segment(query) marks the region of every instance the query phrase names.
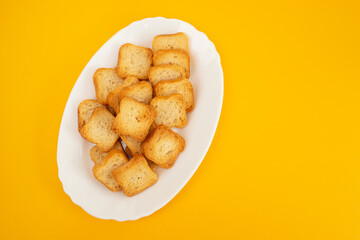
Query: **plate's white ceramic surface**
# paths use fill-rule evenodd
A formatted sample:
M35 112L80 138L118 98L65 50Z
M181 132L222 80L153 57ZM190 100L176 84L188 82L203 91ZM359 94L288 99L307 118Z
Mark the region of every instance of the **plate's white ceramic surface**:
M117 33L101 47L89 62L80 75L68 99L63 116L59 133L57 157L59 172L59 177L63 185L64 190L70 197L74 203L80 206L87 212L96 217L104 219L112 219L120 221L135 220L151 214L165 205L179 192L192 176L204 158L214 136L221 110L223 97L223 74L219 56L213 44L204 33L200 32L188 23L174 19L167 19L158 17L145 19L131 24ZM78 132L77 125L77 108L80 102L85 99L96 99L92 77L97 68L104 67L115 67L117 63L118 51L121 45L127 42L151 48L153 36L160 34L170 34L183 31L188 36L191 56L191 75L190 80L193 84L195 97L195 108L188 116L188 125L182 129L173 129L184 137L186 141L186 148L179 156L173 167L167 170L158 168L156 171L159 178L158 182L150 188L131 198L127 197L121 192L111 192L93 177L92 172L93 164L89 155L89 150L93 145L82 138Z

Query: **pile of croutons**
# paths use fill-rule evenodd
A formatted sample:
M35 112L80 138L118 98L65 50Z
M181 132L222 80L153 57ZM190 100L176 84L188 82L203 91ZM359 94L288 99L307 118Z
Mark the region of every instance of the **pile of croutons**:
M123 191L125 195L131 196L135 195L156 183L158 178L154 170L158 167L169 168L173 166L178 156L185 148L185 140L171 129L172 127L181 128L187 126L187 113L194 109L194 93L192 84L189 80L190 74L190 57L187 37L183 32L175 34L155 36L152 43L152 49L138 46L128 43L120 47L118 58L118 64L116 68L100 68L94 74L93 78L97 100L85 100L80 103L78 109L78 126L81 136L87 140L96 144L90 151L90 156L94 163L93 175L111 191ZM124 152L121 141L126 145Z

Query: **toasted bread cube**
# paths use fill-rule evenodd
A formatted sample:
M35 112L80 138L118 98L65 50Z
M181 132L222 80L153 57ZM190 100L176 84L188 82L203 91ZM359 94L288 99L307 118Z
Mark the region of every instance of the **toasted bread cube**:
M94 177L102 183L110 190L114 192L116 191L120 191L121 190L121 186L115 180L112 174L114 170L128 162L128 160L124 152L120 150L116 149L113 149L104 157L103 161L99 164L94 165L93 169L93 173Z
M155 66L150 68L149 73L149 81L154 85L158 83L159 81L168 80L173 80L185 77L186 76L184 68L180 66L176 65L158 65L160 66Z
M115 180L120 184L125 195L130 197L135 195L143 191L157 182L157 177L156 173L152 171L143 155L135 155L130 161L119 167L113 171L113 175Z
M185 140L181 136L170 129L170 128L163 125L159 125L152 131L146 140L142 143L142 147L145 157L159 166L163 168L168 168L172 167L176 159L180 153L184 150L185 146Z
M123 45L122 45L119 51L118 63L117 72L120 78L125 78L129 76L133 76L139 79L148 79L148 73L152 63L152 50L148 48L133 45L133 44L128 43Z
M149 104L153 96L153 89L150 83L146 81L141 81L137 83L122 89L121 91L118 95L118 102L122 102L120 101L125 97L129 97L146 104Z
M114 110L115 115L118 114L119 110L119 106L120 106L118 98L118 94L125 88L134 84L138 83L139 81L138 79L132 76L128 76L124 81L124 83L118 86L109 93L107 97L107 102L110 107Z
M181 128L187 125L187 120L184 97L179 93L175 93L169 96L162 96L156 97L151 100L150 105L154 107L157 112L157 116L154 122L157 126L162 124L169 127L174 127Z
M186 51L178 49L173 49L169 50L158 50L158 51L154 53L154 59L153 57L154 66L164 65L173 64L178 65L184 68L186 74L186 78L190 78L190 57L188 53Z
M95 164L101 164L104 158L108 153L109 152L102 152L95 144L90 150L90 156L92 160ZM116 149L121 151L124 152L123 148L122 147L120 142L118 141L117 141L114 146L113 149Z
M191 83L188 79L184 78L181 79L161 81L154 86L155 96L168 96L174 93L178 93L182 95L184 97L185 103L186 112L189 112L193 110L194 106L194 94L193 87Z
M159 50L176 49L181 49L189 53L188 43L188 39L186 35L184 33L180 32L175 34L158 35L154 37L152 45L153 47L153 51L155 52Z
M155 109L151 106L140 102L134 99L128 97L124 97L120 103L120 111L115 120L112 129L120 135L128 135L137 141L142 141L145 139L149 132L150 127L155 119L157 114Z
M99 102L103 104L107 104L107 97L109 93L110 92L116 87L122 84L124 81L123 79L119 78L116 72L116 68L100 68L94 73L93 80L95 88L96 96Z
M81 102L78 107L78 128L79 132L86 123L90 121L91 116L93 112L96 108L101 107L105 108L106 107L99 102L95 100L90 100L88 99Z
M106 152L110 151L113 147L118 138L118 136L115 132L111 130L112 125L115 119L115 117L105 108L100 107L95 109L93 113L89 122L85 124L81 130L81 135L87 140L91 142L96 144L102 152Z

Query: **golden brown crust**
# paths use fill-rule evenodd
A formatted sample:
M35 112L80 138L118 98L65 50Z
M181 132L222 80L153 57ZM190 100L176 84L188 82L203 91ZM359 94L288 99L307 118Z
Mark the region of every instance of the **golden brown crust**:
M122 85L121 85L117 87L112 91L108 94L107 99L108 106L112 109L115 114L114 113L115 117L117 113L118 112L116 108L118 104L119 104L117 99L118 97L118 95L117 95L119 91L122 87Z
M142 142L146 137L152 124L155 119L157 115L156 109L150 105L145 104L134 99L127 97L126 97L121 101L120 106L124 103L124 101L132 101L136 102L136 103L146 107L148 112L147 114L147 118L148 118L144 124L146 124L143 130L139 132L139 129L135 129L134 131L130 131L129 129L125 129L123 125L121 117L125 117L121 115L121 107L120 107L120 111L118 115L117 115L112 127L113 131L115 131L119 136L124 135L128 135L137 141L138 141ZM150 122L148 126L146 126L148 121L149 122Z
M118 138L118 135L116 139L114 133L111 134L114 135L114 139L113 143L109 144L102 144L102 142L99 142L91 136L90 132L89 132L91 128L89 124L93 124L92 122L95 120L98 114L109 114L113 117L111 118L116 118L105 108L99 107L94 110L94 111L89 122L84 125L80 131L80 133L83 137L84 138L90 142L97 144L97 145L102 152L107 152L111 150L115 144ZM105 129L110 131L111 129L112 128L108 129Z
M83 106L90 102L96 105L100 105L98 107L106 107L96 100L88 99L85 100L83 100L79 105L77 110L78 114L78 129L81 134L81 129L87 122L81 115L81 108L85 107ZM96 108L92 109L95 110L97 107Z
M96 70L93 76L93 81L95 89L96 97L100 103L106 105L107 103L107 96L104 96L103 98L102 93L106 90L103 88L101 88L101 80L100 78L101 72L106 71L107 71L111 70L116 71L116 68L100 68Z
M191 94L190 98L185 98L185 95L184 97L186 104L186 112L191 112L194 108L194 92L193 87L190 81L186 78L178 78L180 79L170 80L164 80L157 83L154 87L155 96L168 96L174 93L181 93L178 88L177 90L168 92L170 94L164 95L164 89L168 88L165 86L168 84L176 84L180 82L185 81L186 83L186 85L189 89L189 91Z
M103 100L101 95L100 92L99 80L98 76L99 72L104 71L102 70L106 70L106 68L100 68L96 70L93 76L93 81L95 89L96 97L100 103L105 104L106 104L106 101Z
M150 103L150 105L155 107L153 108L157 109L157 113L158 111L157 117L154 122L157 125L161 125L161 124L165 125L169 127L173 127L182 128L186 126L187 124L187 120L184 97L180 94L179 93L175 93L168 96L158 96L152 99ZM172 100L180 102L180 105L178 105L178 110L181 112L178 114L182 115L176 119L183 119L175 124L172 122L165 124L167 122L162 119L158 119L161 118L161 115L156 107L157 102L170 101Z
M90 156L95 165L98 164L100 164L105 156L106 156L107 153L105 153L101 152L99 148L96 145L94 146L90 149Z
M155 36L152 43L152 47L154 51L154 52L159 50L156 50L156 41L160 38L169 37L182 36L186 38L186 49L181 49L187 52L188 53L189 53L188 42L188 38L185 33L181 32L177 32L179 33L171 34L163 34Z
M143 191L157 182L157 176L155 172L150 168L147 161L143 155L135 154L135 156L129 161L125 164L119 167L112 172L112 174L114 178L120 185L125 195L130 197L135 195ZM140 179L143 180L136 188L133 188L129 182L132 181L127 174L127 172L132 170L132 168L137 166L141 168L142 168L142 172L147 172L146 177L148 178L144 179ZM140 178L136 178L134 179L138 179Z
M103 161L104 157L109 153L107 152L101 152L101 150L95 144L90 150L90 156L94 164L99 164ZM123 152L125 152L124 151L120 142L118 141L117 141L114 146L113 149L117 149Z
M151 67L149 71L148 77L150 82L154 85L156 84L155 79L154 81L155 76L154 76L157 70L173 69L171 70L176 71L177 71L182 75L178 78L182 78L186 76L185 69L182 67L178 65L168 64L164 64L166 65L160 65ZM170 80L175 80L173 79L164 79L159 81Z
M120 78L125 78L132 75L139 79L143 79L143 80L147 79L148 75L148 73L143 75L130 74L122 70L121 63L122 65L122 56L121 58L122 50L125 48L129 46L132 46L143 49L147 51L151 62L152 64L153 53L151 49L146 47L138 46L129 43L125 43L127 44L122 45L119 50L118 59L117 69L117 73ZM150 65L151 67L151 64Z
M163 125L159 125L149 134L147 138L142 144L143 154L144 152L145 157L159 166L167 169L173 166L174 163L177 158L179 153L181 153L185 148L185 144L186 146L185 140L178 134L173 131L168 127ZM149 149L153 148L152 145L156 143L156 139L159 134L159 136L163 136L166 134L170 134L173 136L172 137L176 138L179 143L180 147L175 155L165 161L163 161L154 156L154 153ZM155 143L152 142L154 141Z
M110 191L115 192L120 191L121 189L121 187L115 188L113 188L104 181L102 180L104 179L97 175L97 171L103 167L108 164L108 163L114 155L119 154L123 157L124 160L128 161L128 159L123 151L122 151L118 149L113 149L106 155L101 163L102 164L95 164L92 169L94 177L108 188Z
M153 90L152 86L149 82L145 81L140 81L136 83L123 88L118 93L118 102L120 103L123 98L126 97L130 97L138 101L142 102L146 104L149 104L153 96ZM148 96L144 99L139 99L139 94L142 95L143 95L145 91L145 96ZM142 94L140 93L142 90Z
M121 91L125 88L134 84L138 83L139 81L136 77L130 76L124 80L124 83L118 86L112 91L108 94L107 99L107 104L111 106L115 113L114 115L116 116L116 115L119 111L119 103L118 96Z
M166 50L159 50L154 53L153 60L154 66L163 65L165 64L159 64L159 63L161 59L164 55L169 54L171 53L185 56L187 59L187 66L185 69L186 74L186 78L189 78L190 76L190 56L186 51L179 49L170 49Z
M108 160L116 154L120 154L127 159L126 155L125 155L124 151L123 151L119 149L112 149L111 151L107 153L107 154L104 158L102 163L99 165L106 165Z

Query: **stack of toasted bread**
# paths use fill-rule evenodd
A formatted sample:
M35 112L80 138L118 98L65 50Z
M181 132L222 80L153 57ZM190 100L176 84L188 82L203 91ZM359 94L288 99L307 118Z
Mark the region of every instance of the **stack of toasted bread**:
M155 170L158 166L162 168L169 168L173 166L178 156L185 149L185 140L171 129L173 127L182 128L187 125L187 113L194 109L194 92L190 80L190 57L187 37L183 32L169 35L158 35L153 40L152 49L138 46L128 43L121 46L118 57L118 64L116 68L101 68L96 71L93 77L97 100L83 100L78 107L78 126L81 136L87 140L96 144L90 151L90 156L94 163L93 175L111 191L123 191L125 195L131 196L135 195L156 183L158 178ZM125 152L122 146L121 141L126 145Z

